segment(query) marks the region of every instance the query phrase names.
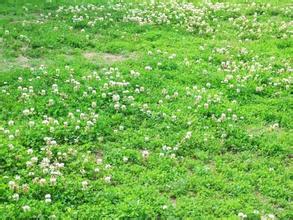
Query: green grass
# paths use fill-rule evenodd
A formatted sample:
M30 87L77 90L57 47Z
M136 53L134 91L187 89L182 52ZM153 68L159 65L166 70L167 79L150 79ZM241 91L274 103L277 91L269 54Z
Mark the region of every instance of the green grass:
M198 1L175 4L168 1L161 1L155 5L132 0L118 1L67 0L57 1L16 1L3 0L0 5L0 219L226 219L292 219L292 145L293 141L292 56L293 52L292 27L292 4L288 1L229 1L222 4L208 4Z

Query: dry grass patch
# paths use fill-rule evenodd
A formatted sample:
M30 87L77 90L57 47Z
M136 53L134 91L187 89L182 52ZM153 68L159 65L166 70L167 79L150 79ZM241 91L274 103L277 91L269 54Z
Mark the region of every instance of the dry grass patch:
M112 64L118 62L122 62L129 59L133 59L137 56L133 53L129 54L120 54L104 53L100 53L88 51L84 53L83 52L83 57L93 63L97 63Z
M41 64L45 64L45 62L43 59L39 59L31 58L21 55L15 58L11 58L7 59L0 56L0 72L2 71L6 71L11 70L15 68L29 68L41 65Z

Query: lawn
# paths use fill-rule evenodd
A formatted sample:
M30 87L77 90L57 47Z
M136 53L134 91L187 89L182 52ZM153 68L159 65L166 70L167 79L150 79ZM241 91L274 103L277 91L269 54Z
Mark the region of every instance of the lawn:
M0 219L250 219L293 219L292 195L293 121L292 73L293 69L293 4L286 0L226 1L214 1L70 0L1 0L0 5Z

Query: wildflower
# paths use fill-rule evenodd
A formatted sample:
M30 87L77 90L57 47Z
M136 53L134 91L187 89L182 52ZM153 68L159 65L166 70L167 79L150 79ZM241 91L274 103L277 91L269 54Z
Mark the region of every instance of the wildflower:
M27 212L31 210L30 206L26 205L21 208L24 210L22 211Z
M164 208L164 210L168 208L168 206L167 205L163 205L162 208L163 210Z
M192 132L190 131L188 131L185 137L185 139L190 139L192 135Z
M145 69L147 71L151 71L152 69L152 67L150 66L146 66Z
M116 110L119 110L120 106L119 102L118 104L117 102L114 106L115 111Z
M29 121L28 123L29 127L33 127L35 124L35 122L33 121Z
M82 181L82 189L85 190L88 186L88 181L84 180L86 181Z
M242 220L248 217L247 216L247 215L243 213L240 212L238 215L238 217Z
M22 187L23 192L26 193L29 191L29 185L27 184L23 184Z
M17 188L17 184L13 181L9 181L9 183L8 184L10 189L13 190Z
M142 153L143 158L148 158L149 154L149 151L145 150L144 150L140 153Z
M277 123L276 123L272 125L272 129L278 129L279 128L279 124Z
M114 102L118 102L120 100L120 96L117 94L115 95L113 95L112 98Z
M124 111L126 110L126 106L125 105L121 105L121 110Z
M54 105L54 100L53 99L49 99L48 104L50 106Z
M52 214L54 215L49 216L49 219L56 219L57 218L56 215Z
M45 202L47 203L51 203L52 199L51 201L51 195L50 194L46 194L45 197Z
M52 185L56 185L57 180L56 177L52 176L50 179L50 184Z
M16 201L20 200L19 199L19 194L15 193L14 195L13 193L12 199Z
M99 158L97 159L96 160L97 165L98 164L102 164L102 160L103 159Z
M26 116L28 116L30 114L30 110L28 109L26 109L21 112Z
M96 108L97 104L96 102L92 102L91 106L92 108Z
M263 91L263 87L259 86L261 87L256 87L256 92L260 93L261 92Z
M113 177L109 176L106 176L104 179L106 183L110 183L111 182L111 178Z
M270 220L275 220L276 218L274 214L269 214L267 215Z
M177 117L176 115L172 115L171 117L172 121L176 121Z
M39 184L42 186L46 184L46 179L42 178L39 180Z

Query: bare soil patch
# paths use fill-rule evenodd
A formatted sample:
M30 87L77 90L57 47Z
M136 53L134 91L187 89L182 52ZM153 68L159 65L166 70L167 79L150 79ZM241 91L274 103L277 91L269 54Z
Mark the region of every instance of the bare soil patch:
M88 52L83 53L84 58L94 63L99 63L99 62L107 64L112 64L118 62L122 62L129 59L133 59L136 57L134 53L123 55L125 54L120 54L104 53L100 53L88 51Z

